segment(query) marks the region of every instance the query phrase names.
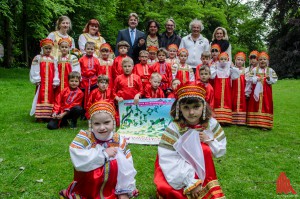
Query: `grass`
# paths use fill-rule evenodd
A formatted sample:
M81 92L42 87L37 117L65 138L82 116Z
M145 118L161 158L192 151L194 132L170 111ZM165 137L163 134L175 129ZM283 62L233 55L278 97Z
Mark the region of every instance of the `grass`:
M24 199L41 198L58 198L58 192L69 185L73 177L73 168L69 157L68 146L79 130L62 129L53 131L47 130L45 123L34 123L34 118L29 116L32 101L34 93L34 86L29 83L29 69L6 69L0 68L0 101L1 105L0 124L0 146L0 198L20 198ZM237 126L224 127L228 142L227 149L227 154L223 157L215 160L216 169L218 177L227 198L232 199L298 198L300 190L300 156L299 152L300 140L300 124L299 120L300 110L300 80L280 80L273 86L274 112L274 129L270 131L262 131L257 129ZM140 191L140 199L155 198L155 188L153 180L154 163L158 146L130 145L134 160L135 167L138 172L137 177L137 186ZM285 172L297 194L281 195L276 194L276 181L281 171ZM87 129L86 121L79 121L79 128ZM25 167L24 171L20 174L19 167ZM43 178L42 184L36 181Z

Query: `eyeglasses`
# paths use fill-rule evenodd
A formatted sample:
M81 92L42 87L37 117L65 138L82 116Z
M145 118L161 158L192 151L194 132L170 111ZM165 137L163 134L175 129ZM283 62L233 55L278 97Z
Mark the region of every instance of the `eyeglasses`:
M175 25L171 24L166 24L167 27L173 27Z
M212 49L211 52L220 52L216 49Z

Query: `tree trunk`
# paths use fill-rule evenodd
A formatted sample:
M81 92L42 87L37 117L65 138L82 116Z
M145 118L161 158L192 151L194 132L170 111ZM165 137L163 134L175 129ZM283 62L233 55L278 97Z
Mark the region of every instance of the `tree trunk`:
M4 20L4 30L5 34L4 47L4 67L8 68L11 67L13 61L12 52L12 41L11 28L11 23L9 19L5 17Z

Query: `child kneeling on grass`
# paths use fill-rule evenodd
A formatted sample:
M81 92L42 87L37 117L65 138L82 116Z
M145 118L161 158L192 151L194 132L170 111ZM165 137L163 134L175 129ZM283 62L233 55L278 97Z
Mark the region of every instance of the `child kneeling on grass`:
M109 102L100 101L93 104L89 109L89 113L91 117L91 131L81 130L72 142L69 148L72 162L74 166L74 180L67 189L60 191L61 198L76 198L87 199L94 198L126 199L139 195L135 185L135 180L136 170L134 169L132 157L130 151L127 147L126 140L116 133L116 123L114 118L115 114L115 109Z
M64 88L56 97L53 110L52 113L52 118L49 123L48 122L47 128L51 130L56 129L60 128L58 127L68 126L68 119L72 120L71 121L71 126L69 126L73 129L77 127L77 120L83 112L82 104L83 96L84 98L84 93L80 90L79 86L81 77L80 73L76 71L75 71L68 73L68 87Z
M158 157L155 164L154 182L157 188L157 194L159 198L168 199L183 199L190 198L194 199L207 198L225 198L217 178L212 155L216 157L220 157L224 155L226 151L226 138L223 130L217 120L211 117L211 111L205 100L206 91L202 84L189 83L178 87L176 94L176 99L172 106L170 114L174 119L166 129L161 138L158 149Z

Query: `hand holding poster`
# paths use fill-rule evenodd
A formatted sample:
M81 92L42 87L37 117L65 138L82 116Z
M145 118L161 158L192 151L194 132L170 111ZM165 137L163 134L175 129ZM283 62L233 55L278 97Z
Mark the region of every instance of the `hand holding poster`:
M165 98L153 98L151 99L140 99L138 105L134 105L132 100L126 100L120 103L119 104L120 123L120 127L118 133L125 137L129 143L157 145L163 132L168 125L171 121L170 111L173 103L175 99Z

